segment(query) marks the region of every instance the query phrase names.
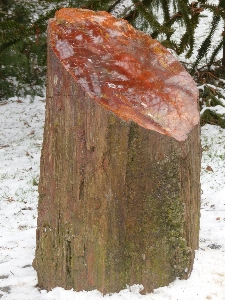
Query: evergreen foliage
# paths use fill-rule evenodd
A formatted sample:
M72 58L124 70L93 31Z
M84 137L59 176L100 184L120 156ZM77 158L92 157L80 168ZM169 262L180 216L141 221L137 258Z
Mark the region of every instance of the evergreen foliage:
M32 2L7 0L1 0L0 5L0 99L5 99L14 95L23 96L27 94L33 95L38 94L42 95L43 87L45 83L45 76L46 70L45 66L46 60L46 28L48 19L54 16L55 12L59 7L55 5L55 8L48 10L44 15L40 15L37 19L33 19L36 14L36 3Z
M200 2L200 6L203 10L207 10L212 12L213 13L213 17L212 21L210 25L210 31L203 42L198 51L198 54L195 62L193 66L193 70L194 70L204 56L206 56L211 49L211 46L213 42L213 37L216 30L220 21L223 21L224 26L223 27L223 32L221 32L221 40L218 45L214 48L209 59L209 66L211 66L214 62L215 58L219 51L223 48L223 50L222 67L225 68L225 0L220 0L218 5L211 5L207 4L205 0L201 1L198 2Z
M223 90L224 92L224 82L222 79L221 81L210 73L209 71L208 73L209 79L208 77L207 81L212 83L213 84L207 83L205 83L199 87L200 107L203 113L201 115L201 125L203 125L207 123L220 126L225 129L225 117L224 115L220 113L221 109L221 108L225 109L225 96ZM202 74L206 75L205 73ZM204 78L206 77L205 75Z

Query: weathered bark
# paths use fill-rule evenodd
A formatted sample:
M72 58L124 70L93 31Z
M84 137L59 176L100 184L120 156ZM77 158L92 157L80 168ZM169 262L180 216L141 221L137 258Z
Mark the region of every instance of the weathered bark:
M187 278L191 271L194 257L194 250L198 248L200 190L199 179L200 161L199 126L194 128L185 142L179 142L174 139L150 130L143 128L132 122L127 123L94 102L74 81L51 51L49 58L49 65L45 131L41 162L41 171L39 187L40 196L38 210L37 245L35 262L39 286L49 290L57 285L67 289L84 290L98 289L104 293L118 291L126 286L138 283L144 285L146 293L159 286L166 285L177 277Z
M133 121L125 122L111 111L104 108L88 95L61 63L50 46L49 48L48 59L48 77L46 115L40 174L37 234L37 245L34 265L38 275L38 283L40 287L49 290L57 286L78 291L97 289L104 293L119 291L127 285L143 284L146 293L162 285L167 285L177 277L188 278L193 266L194 250L198 248L200 199L200 150L199 125L195 126L186 140L180 142L172 138L142 127Z

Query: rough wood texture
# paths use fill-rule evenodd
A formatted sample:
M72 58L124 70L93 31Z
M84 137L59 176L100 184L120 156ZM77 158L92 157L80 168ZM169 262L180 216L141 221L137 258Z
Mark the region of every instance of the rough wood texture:
M191 272L194 258L194 250L198 248L200 204L200 149L199 126L195 126L185 141L180 142L175 139L140 126L132 121L126 122L111 111L106 109L89 96L80 84L75 82L73 77L63 65L49 45L48 62L48 77L46 115L40 174L37 236L37 245L34 266L38 274L38 283L40 287L49 290L57 286L78 291L97 289L104 293L117 292L128 285L143 284L146 293L162 285L167 285L177 277L187 278Z
M200 189L199 181L200 159L199 128L195 127L185 142L179 142L174 139L143 128L132 122L126 123L112 113L100 107L80 87L75 84L73 79L61 65L55 55L51 52L48 79L48 94L46 108L46 120L41 163L41 171L39 189L40 194L35 265L38 275L39 286L48 290L58 285L67 289L84 290L98 289L104 293L118 291L126 286L138 283L144 285L146 292L173 281L176 277L187 278L191 271L194 257L194 249L198 248ZM58 85L54 84L56 73L58 77Z

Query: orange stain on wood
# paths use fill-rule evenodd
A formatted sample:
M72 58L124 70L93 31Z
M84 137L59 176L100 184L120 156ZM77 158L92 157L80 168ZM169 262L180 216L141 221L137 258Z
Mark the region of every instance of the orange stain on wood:
M54 52L64 66L71 74L75 80L95 101L127 122L131 120L143 127L175 138L180 141L186 140L188 134L199 122L198 99L198 91L195 83L191 77L171 53L158 42L145 33L136 30L125 20L116 18L106 12L96 12L84 9L64 8L56 12L55 19L51 19L49 23L50 43Z

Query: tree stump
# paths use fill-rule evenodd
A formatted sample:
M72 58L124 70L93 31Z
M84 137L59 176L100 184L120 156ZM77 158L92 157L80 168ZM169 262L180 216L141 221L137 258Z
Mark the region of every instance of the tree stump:
M50 20L48 30L48 72L46 113L40 175L37 234L37 244L34 265L38 275L38 283L40 287L49 290L57 286L78 291L97 289L104 293L117 292L129 285L142 284L145 292L150 292L155 288L167 285L177 277L188 278L193 266L194 250L198 248L200 205L200 146L197 90L191 78L169 52L146 34L136 31L125 21L115 18L104 12L95 13L91 11L78 9L62 9L56 13L56 19ZM147 44L148 51L142 52ZM135 63L135 71L131 68Z

